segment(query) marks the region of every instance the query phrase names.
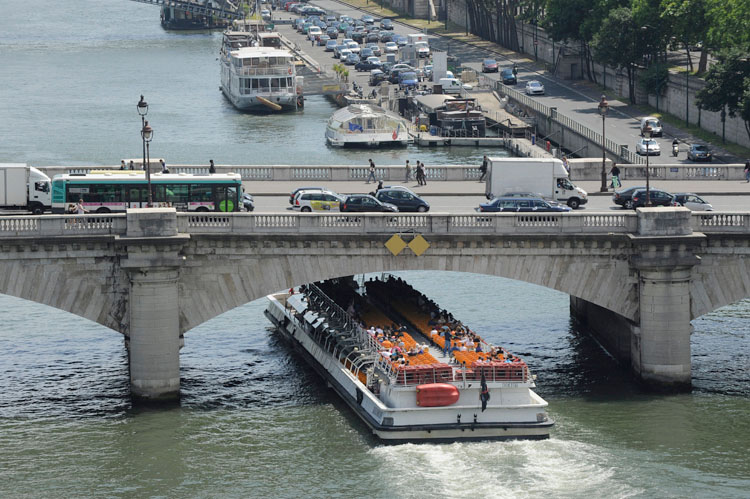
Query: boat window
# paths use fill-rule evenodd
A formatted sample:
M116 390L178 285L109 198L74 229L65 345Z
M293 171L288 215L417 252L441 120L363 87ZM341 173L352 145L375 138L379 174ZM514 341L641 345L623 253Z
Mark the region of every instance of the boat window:
M375 120L371 119L367 119L366 122L366 128L369 129L374 129L375 127Z
M267 78L261 78L258 80L261 89L264 89L268 90L269 88L269 79Z
M274 89L278 89L279 87L279 79L277 78L272 78L270 79L271 83L271 88Z
M249 59L251 67L252 66L257 66L259 61L257 57L255 57L250 59Z
M254 89L258 89L259 87L259 83L258 79L254 79L256 78L252 79L251 78L252 83L251 88Z
M287 79L287 87L291 88L293 85L292 78L290 77L288 78Z

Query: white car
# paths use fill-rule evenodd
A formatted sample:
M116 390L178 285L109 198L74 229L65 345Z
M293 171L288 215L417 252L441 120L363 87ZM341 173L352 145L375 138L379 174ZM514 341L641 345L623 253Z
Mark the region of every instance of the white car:
M347 47L352 53L359 54L361 49L359 43L355 41L350 41L352 42L347 43Z
M384 51L386 54L391 53L397 53L398 51L398 45L394 42L387 42L384 46Z
M308 31L308 40L313 40L317 37L323 34L321 28L315 26L310 28Z
M545 91L544 85L540 82L536 80L532 80L527 83L525 89L525 93L528 95L544 95Z
M660 156L660 147L658 143L655 139L651 138L642 138L637 141L636 147L636 153L640 155L651 155Z
M692 193L674 193L676 203L680 205L688 208L692 211L713 211L712 205L697 195Z
M340 62L345 62L349 54L353 54L351 50L347 48L348 49L343 49L339 51L339 58Z
M292 210L304 212L321 211L325 212L334 211L339 211L339 206L342 200L341 196L333 191L323 190L302 190L297 193L291 207Z

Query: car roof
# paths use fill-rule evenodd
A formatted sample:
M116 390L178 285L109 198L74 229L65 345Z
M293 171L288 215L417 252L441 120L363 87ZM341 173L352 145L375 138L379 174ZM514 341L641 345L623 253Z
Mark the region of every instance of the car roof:
M521 201L538 200L543 201L547 201L540 197L525 197L503 196L494 198L491 202L493 202L499 200L517 201Z

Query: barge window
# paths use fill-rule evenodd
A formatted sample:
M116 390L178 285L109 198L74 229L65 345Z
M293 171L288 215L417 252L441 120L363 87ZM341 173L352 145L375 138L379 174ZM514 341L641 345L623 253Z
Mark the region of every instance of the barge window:
M261 89L269 90L269 79L267 78L260 78L258 81L260 82L259 85Z
M258 89L259 87L258 79L252 78L254 79L251 79L252 84L251 88L254 89Z
M277 78L271 78L271 88L274 89L278 89L279 87L279 79Z
M290 77L288 78L287 79L287 87L291 88L293 87L292 78Z

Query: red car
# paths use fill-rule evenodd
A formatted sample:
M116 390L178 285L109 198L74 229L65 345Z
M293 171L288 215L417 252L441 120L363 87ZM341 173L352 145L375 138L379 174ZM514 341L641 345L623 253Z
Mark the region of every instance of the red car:
M496 60L492 59L485 59L482 63L482 73L498 72L498 64Z

